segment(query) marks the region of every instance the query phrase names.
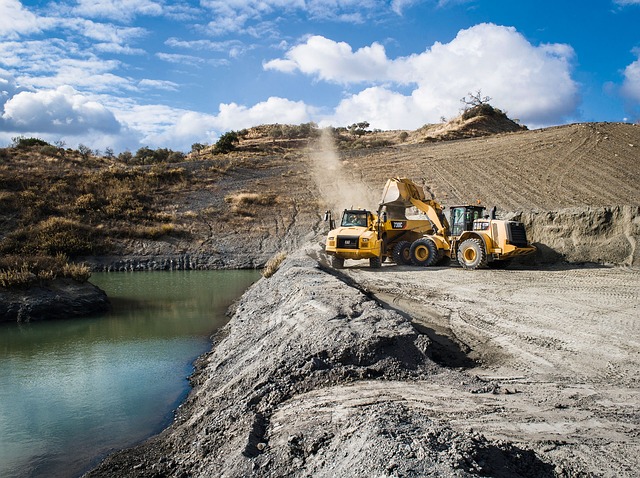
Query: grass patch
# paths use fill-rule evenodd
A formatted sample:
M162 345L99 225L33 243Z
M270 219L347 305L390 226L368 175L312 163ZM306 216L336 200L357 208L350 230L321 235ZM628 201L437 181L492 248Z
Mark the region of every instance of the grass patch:
M260 193L237 193L226 197L225 198L225 202L231 204L231 209L233 213L237 215L251 217L257 214L260 207L273 206L278 203L278 198L276 194Z
M0 287L7 288L15 288L28 287L37 284L41 284L59 278L69 278L82 283L86 282L90 277L91 273L90 268L86 265L69 262L68 258L62 254L58 254L54 256L41 255L35 256L24 256L8 255L0 258Z
M283 252L280 252L268 260L262 272L262 277L268 278L275 274L279 268L282 262L286 259L287 255Z

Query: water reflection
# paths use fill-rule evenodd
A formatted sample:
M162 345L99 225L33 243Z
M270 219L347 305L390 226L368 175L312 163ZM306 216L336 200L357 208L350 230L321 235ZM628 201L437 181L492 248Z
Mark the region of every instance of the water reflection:
M187 377L193 360L208 349L210 334L227 322L226 309L259 275L253 271L179 271L169 272L114 274L94 274L91 281L108 292L113 304L112 312L101 317L17 325L8 323L0 327L0 477L77 476L100 456L142 440L167 425L175 408L188 391Z

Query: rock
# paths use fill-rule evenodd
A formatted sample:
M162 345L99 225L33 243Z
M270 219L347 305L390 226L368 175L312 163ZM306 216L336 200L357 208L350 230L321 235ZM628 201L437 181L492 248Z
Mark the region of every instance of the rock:
M89 282L80 283L70 279L56 279L39 286L34 286L24 289L8 289L0 288L0 322L26 322L44 320L63 319L93 315L110 309L110 303L105 292Z

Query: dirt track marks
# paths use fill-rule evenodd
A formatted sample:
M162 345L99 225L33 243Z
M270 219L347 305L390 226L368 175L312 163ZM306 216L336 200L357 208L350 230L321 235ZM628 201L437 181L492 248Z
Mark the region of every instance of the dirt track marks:
M640 190L636 187L640 182L640 125L598 123L594 124L580 124L463 140L385 148L369 153L359 162L366 165L365 176L374 187L381 188L389 176L406 176L429 185L438 200L446 205L474 202L479 199L485 204L509 210L556 209L577 205L605 206L640 203ZM359 153L343 152L345 158Z

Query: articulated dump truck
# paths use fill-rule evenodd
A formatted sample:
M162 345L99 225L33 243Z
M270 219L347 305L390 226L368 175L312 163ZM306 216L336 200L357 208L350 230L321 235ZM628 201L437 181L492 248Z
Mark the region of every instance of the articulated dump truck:
M495 209L488 215L484 206L476 205L451 206L448 221L441 205L433 199L426 198L423 188L406 178L393 178L388 180L384 188L382 198L377 212L360 209L344 210L339 227L336 227L330 211L325 214L325 219L329 221L331 230L326 239L325 249L334 268L342 268L346 259L369 259L371 268L379 268L386 258L398 264L411 264L421 266L432 266L455 260L465 269L503 266L516 257L533 253L537 249L527 241L525 228L521 222L495 219ZM407 217L407 210L414 207L419 211L420 215Z

